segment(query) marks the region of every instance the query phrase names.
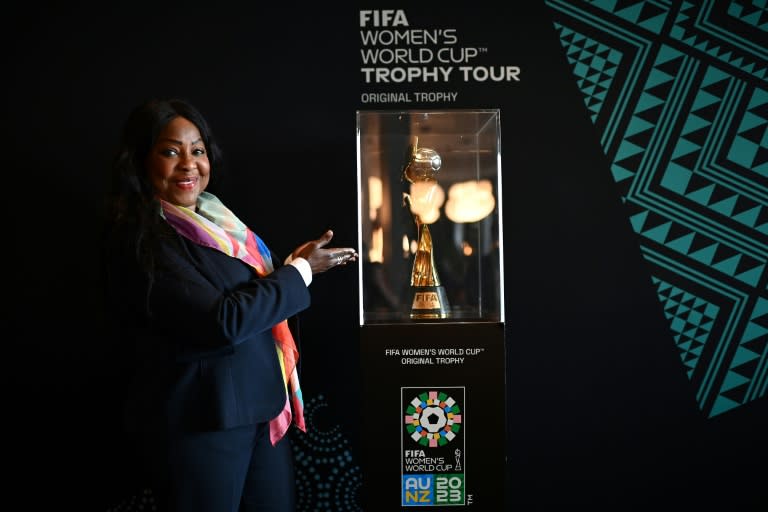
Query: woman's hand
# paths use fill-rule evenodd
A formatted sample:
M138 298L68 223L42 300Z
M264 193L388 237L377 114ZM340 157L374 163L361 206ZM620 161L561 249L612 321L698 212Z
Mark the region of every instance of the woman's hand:
M325 248L333 236L333 232L328 229L320 238L304 243L292 252L292 258L300 257L304 258L310 265L313 275L324 272L334 267L341 265L345 265L350 262L357 261L358 256L354 248Z

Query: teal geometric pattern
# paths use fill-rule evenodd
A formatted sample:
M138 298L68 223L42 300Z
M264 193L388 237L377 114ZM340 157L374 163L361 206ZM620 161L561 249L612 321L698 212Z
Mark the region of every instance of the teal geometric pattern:
M754 0L751 2L731 2L728 9L728 14L738 19L743 22L754 26L764 31L768 31L768 2L765 0Z
M768 177L768 136L766 110L768 103L768 92L761 89L755 89L747 107L745 115L737 129L732 145L728 154L728 159L746 169L750 169L764 177Z
M597 43L575 33L571 34L568 29L562 28L564 37L572 35L566 56L573 68L573 72L577 77L577 82L580 89L585 96L585 104L590 111L593 122L600 112L606 93L611 87L616 69L621 56L617 51L602 44Z
M765 0L702 1L642 0L546 0L574 77L610 165L610 171L645 259L685 372L694 385L696 403L709 418L765 397L768 386L768 11Z
M674 336L674 340L680 352L680 356L690 378L696 368L703 350L710 338L710 334L719 310L717 306L657 278L653 277L653 281L656 285L659 299L663 303L664 315L669 321Z
M321 411L329 405L322 394L305 402L305 418L307 429L305 433L292 428L290 432L294 457L297 491L297 512L360 512L362 508L362 498L360 494L362 487L362 469L354 463L349 442L344 438L338 425L324 426L321 420Z

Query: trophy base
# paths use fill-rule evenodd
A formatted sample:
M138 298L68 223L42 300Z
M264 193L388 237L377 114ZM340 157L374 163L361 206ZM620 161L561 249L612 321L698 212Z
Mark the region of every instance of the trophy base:
M449 315L449 305L446 292L443 286L416 286L412 287L413 293L413 298L410 316L411 319L436 319L447 318Z

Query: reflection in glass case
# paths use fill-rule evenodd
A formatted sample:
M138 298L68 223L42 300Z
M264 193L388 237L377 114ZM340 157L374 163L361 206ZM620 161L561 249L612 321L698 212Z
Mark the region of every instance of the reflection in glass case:
M435 111L357 111L358 195L358 228L360 264L360 324L438 321L504 322L503 261L501 231L500 113L498 109L458 109Z

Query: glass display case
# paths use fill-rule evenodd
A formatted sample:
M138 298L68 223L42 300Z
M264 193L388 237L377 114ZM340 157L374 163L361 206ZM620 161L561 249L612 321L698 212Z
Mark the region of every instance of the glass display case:
M382 110L361 110L357 112L358 226L360 264L360 325L375 324L454 321L465 322L504 322L503 282L500 113L498 109L458 109L437 111L419 110L386 111Z

